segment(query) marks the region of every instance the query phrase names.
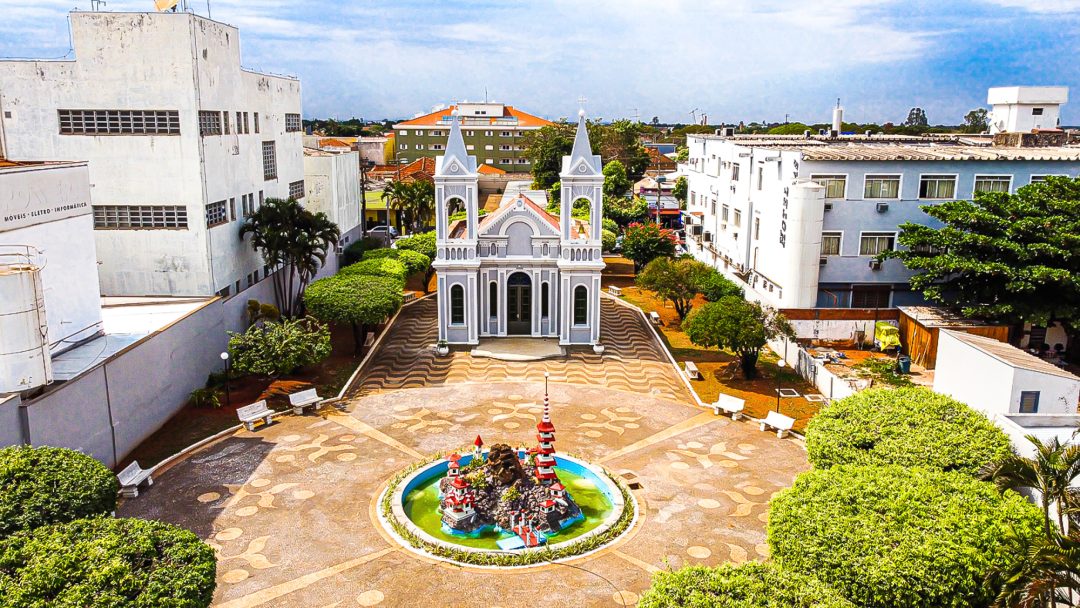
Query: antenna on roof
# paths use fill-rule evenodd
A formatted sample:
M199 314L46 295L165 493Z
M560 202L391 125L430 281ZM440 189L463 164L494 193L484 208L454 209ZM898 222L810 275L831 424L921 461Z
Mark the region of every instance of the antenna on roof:
M485 99L485 104L488 103L489 100L488 95L488 90L486 86L485 88L485 94L484 101Z
M91 0L91 10L96 12L101 10L101 6L108 4L103 0Z

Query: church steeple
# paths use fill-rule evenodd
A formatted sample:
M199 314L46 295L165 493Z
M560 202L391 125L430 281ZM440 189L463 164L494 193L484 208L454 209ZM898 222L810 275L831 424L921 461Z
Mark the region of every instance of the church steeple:
M569 157L569 161L568 168L576 173L585 174L589 174L589 170L596 173L601 173L602 169L599 156L593 155L589 138L585 116L585 109L579 109L579 118L572 151ZM587 167L587 171L583 172L579 170L579 165L583 160Z
M451 112L450 123L450 131L445 150L443 155L437 158L436 174L453 175L476 174L476 159L468 154L460 128L460 118L456 108Z

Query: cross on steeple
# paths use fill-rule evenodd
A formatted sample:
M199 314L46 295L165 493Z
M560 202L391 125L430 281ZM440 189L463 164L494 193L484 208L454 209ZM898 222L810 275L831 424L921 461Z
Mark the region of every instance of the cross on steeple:
M588 100L585 96L580 96L577 101L582 108L586 105Z

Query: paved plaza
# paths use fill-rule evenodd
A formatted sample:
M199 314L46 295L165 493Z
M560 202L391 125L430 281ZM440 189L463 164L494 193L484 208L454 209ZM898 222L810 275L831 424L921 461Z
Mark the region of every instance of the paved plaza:
M646 328L631 311L604 301L605 356L573 351L567 358L524 363L472 358L460 351L447 360L430 356L429 301L406 308L343 411L328 407L317 415L284 417L269 427L236 433L196 451L158 475L154 486L121 506L119 515L156 518L186 526L215 546L220 558L216 606L235 608L261 606L333 607L372 606L537 606L541 597L559 597L547 605L582 606L632 605L658 569L756 559L767 555L764 529L769 497L808 467L802 446L795 440L780 440L747 422L733 422L692 405L685 388ZM640 486L633 492L641 510L636 525L616 542L595 553L560 564L513 570L488 570L439 562L412 552L390 539L376 520L377 499L388 480L405 467L432 454L470 447L477 433L488 443L531 444L543 401L543 371L552 372L550 391L558 449L601 465Z

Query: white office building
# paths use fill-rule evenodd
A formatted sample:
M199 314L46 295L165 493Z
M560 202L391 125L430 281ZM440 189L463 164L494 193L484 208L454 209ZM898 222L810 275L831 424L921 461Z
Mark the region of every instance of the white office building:
M360 155L359 151L335 152L304 147L304 179L305 189L304 206L310 211L323 213L338 226L342 236L338 245L345 246L360 236Z
M73 159L87 161L102 295L231 295L253 284L268 273L258 253L238 237L242 218L268 197L304 196L304 169L301 139L301 91L298 79L251 72L241 67L239 32L237 28L188 13L75 12L69 13L74 59L0 61L0 157L23 161Z
M688 190L687 209L684 213L688 250L696 258L713 265L744 286L748 296L779 308L848 307L853 308L883 308L923 303L922 293L910 291L911 273L900 260L876 261L877 254L896 248L901 223L936 223L919 207L949 200L970 199L978 190L1011 192L1052 175L1080 176L1080 146L1022 147L993 146L987 138L856 136L730 136L720 135L689 135Z

